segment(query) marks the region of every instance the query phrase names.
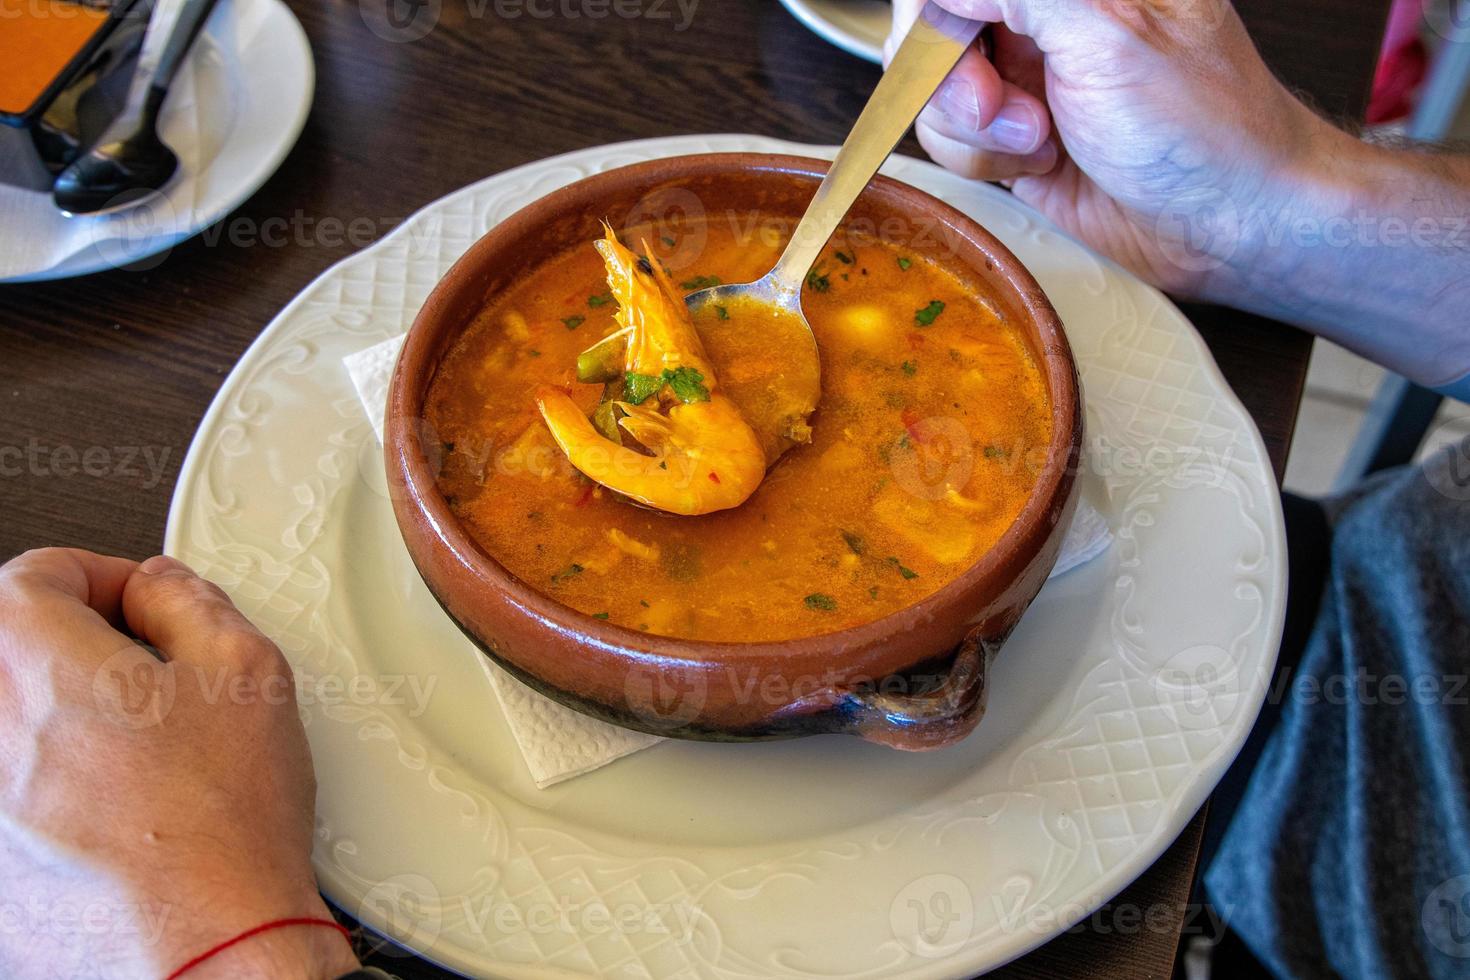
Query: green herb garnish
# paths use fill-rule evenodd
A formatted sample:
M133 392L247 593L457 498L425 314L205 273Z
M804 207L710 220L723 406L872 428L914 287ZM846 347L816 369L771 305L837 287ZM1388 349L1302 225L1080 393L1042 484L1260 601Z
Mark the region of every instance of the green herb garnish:
M598 308L613 302L611 293L589 295L587 305L591 308Z
M710 400L710 392L703 382L705 377L697 370L687 366L671 370L665 369L662 376L679 400L687 404L697 402L706 402Z
M585 322L585 317L578 315L574 315L565 317L561 321L568 330L575 330Z
M1007 455L1005 450L997 446L986 446L983 450L983 455L988 459L996 459L1005 457Z
M839 250L834 253L836 259L844 264L853 264L855 258L850 254L849 254Z
M938 300L932 300L927 306L915 312L915 320L921 326L930 326L945 309L945 303Z
M861 535L851 531L843 530L841 536L851 551L856 555L863 556L865 549L865 542Z
M904 566L896 556L889 556L886 560L890 565L894 566L904 579L910 580L918 577L918 573Z
M572 563L567 568L560 572L553 575L551 579L554 584L559 584L564 581L568 580L582 573L585 569L580 564Z
M729 318L728 310L723 305L714 305L714 308L717 314L717 318L723 320L728 320Z
M837 606L836 600L829 595L818 593L813 593L805 597L804 602L807 607L812 610L830 612L836 610Z
M605 611L593 614L594 619L602 620L606 620L610 619L610 613Z
M624 391L624 401L637 405L658 392L667 384L679 400L686 404L710 401L710 390L703 384L704 375L696 369L686 366L675 369L666 369L658 376L647 375L631 372L625 376Z
M660 240L667 246L671 248L676 246L676 240L670 236L663 235Z
M910 361L904 361L901 366L902 371L906 376L913 377L917 371L917 363Z
M868 593L871 599L876 600L878 593L878 586L874 586L869 588Z
M908 258L900 255L897 259L897 264L901 270L906 271L911 267L912 261Z
M683 282L679 285L683 290L690 291L713 287L721 285L721 279L716 276L699 276Z
M662 377L629 372L625 377L624 392L624 400L636 405L640 404L656 393L663 387L664 381Z
M830 279L825 275L819 273L815 268L808 273L806 280L807 286L816 292L824 292L830 289Z

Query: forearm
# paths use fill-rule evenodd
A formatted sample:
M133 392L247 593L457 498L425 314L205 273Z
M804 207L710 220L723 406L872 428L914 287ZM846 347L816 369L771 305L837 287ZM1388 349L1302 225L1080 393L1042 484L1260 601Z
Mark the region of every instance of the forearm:
M1372 146L1324 125L1306 173L1282 174L1276 212L1241 216L1240 248L1218 300L1296 324L1354 350L1426 386L1441 388L1470 374L1470 158Z

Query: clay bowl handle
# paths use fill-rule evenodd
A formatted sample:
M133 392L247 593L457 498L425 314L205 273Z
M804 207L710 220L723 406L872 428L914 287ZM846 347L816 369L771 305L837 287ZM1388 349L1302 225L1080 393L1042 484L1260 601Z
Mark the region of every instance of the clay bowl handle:
M977 628L961 643L947 673L935 687L918 694L887 693L880 690L847 692L841 706L845 732L893 748L910 751L934 749L959 741L972 732L986 710L989 666L1001 643L983 636Z

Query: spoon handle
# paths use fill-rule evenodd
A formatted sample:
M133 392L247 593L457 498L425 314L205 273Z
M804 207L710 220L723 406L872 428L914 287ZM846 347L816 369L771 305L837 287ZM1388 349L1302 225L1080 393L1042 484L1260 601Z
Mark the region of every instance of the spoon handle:
M157 0L147 27L128 95L126 116L146 110L156 112L171 81L217 0Z
M818 189L782 255L769 277L782 292L798 292L811 267L845 215L964 52L974 41L984 25L949 13L931 1L926 3L863 110Z

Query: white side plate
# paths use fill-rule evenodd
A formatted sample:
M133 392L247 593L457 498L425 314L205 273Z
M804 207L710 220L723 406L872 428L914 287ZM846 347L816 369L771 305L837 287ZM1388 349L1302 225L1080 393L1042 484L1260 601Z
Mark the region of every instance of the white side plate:
M5 281L18 282L76 277L119 266L143 264L221 219L245 201L276 171L302 130L312 102L315 75L310 47L300 24L281 0L228 0L212 12L178 79L190 73L187 85L176 82L160 121L162 135L185 159L199 158L199 170L182 169L165 189L164 196L109 218L66 219L52 208L49 195L35 195L37 214L17 217L2 228L45 239L36 244L37 266L15 272Z

